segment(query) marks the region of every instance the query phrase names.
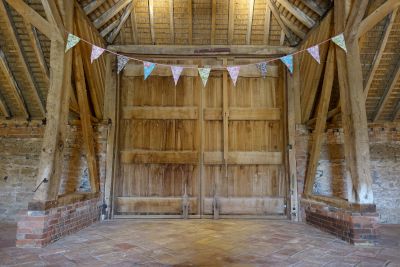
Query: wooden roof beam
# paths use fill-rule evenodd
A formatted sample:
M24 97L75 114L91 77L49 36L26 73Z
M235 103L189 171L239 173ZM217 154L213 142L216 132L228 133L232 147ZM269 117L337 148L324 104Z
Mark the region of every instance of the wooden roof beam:
M252 26L254 10L254 4L255 0L248 0L248 20L247 27L246 40L246 44L248 44L249 45L251 41L251 36Z
M130 14L131 30L133 44L138 44L138 35L136 19L135 8L135 3L133 3L132 6L132 10Z
M397 103L393 113L391 117L391 120L394 121L396 120L400 113L400 98Z
M152 43L154 46L156 43L155 37L154 22L154 0L148 0L149 17L150 25L150 31Z
M371 29L386 16L400 6L400 1L398 0L388 0L374 11L367 17L362 21L358 30L358 36L360 37L362 36Z
M24 99L21 91L17 83L13 74L10 69L9 65L5 57L5 56L4 52L0 49L0 70L4 73L6 78L7 78L9 84L13 90L12 92L17 102L20 109L24 115L25 118L29 118L30 116Z
M10 118L11 116L11 114L7 105L5 101L3 96L1 94L0 97L0 110L2 113L6 118Z
M316 13L320 16L323 16L325 12L324 11L321 7L318 6L314 0L301 0L301 2Z
M295 45L296 43L295 39L293 35L282 20L280 16L279 10L275 4L272 0L267 0L267 4L268 3L273 15L276 19L281 28L284 32L288 40L291 45Z
M293 23L284 16L281 17L281 18L284 24L296 35L300 38L303 39L306 37L306 33L301 30L298 26Z
M310 28L311 28L315 25L315 21L312 19L307 15L300 9L293 5L287 0L278 0L276 1L280 4L294 16L303 24L307 27Z
M4 4L4 2L0 2L0 14L3 14L7 25L10 30L10 36L14 46L16 48L15 50L21 63L20 67L21 67L24 74L27 82L32 91L34 98L37 103L42 116L45 117L45 111L44 104L39 94L39 90L34 80L30 69L25 57L22 47L21 43L16 33L14 22L12 20L11 15Z
M63 42L64 41L65 31L63 20L62 21L61 15L56 4L56 1L52 0L41 0L46 16L48 20L52 26L53 31L56 37L57 38L61 38Z
M188 7L189 23L188 28L189 26L188 33L188 42L190 46L193 42L193 11L192 0L188 0Z
M118 26L115 28L107 39L108 43L113 43L115 39L118 35L122 27L125 23L132 11L133 2L131 2L127 7L125 10L125 11L119 20Z
M119 22L118 20L115 20L111 23L100 32L100 34L103 38L104 37L110 33L112 31L118 26Z
M173 44L175 43L175 39L174 22L174 0L169 0L169 8L170 26L170 43Z
M234 28L234 22L235 2L234 0L229 0L229 4L228 25L228 44L232 44L233 40Z
M377 121L379 118L384 108L386 103L395 87L398 80L400 76L400 60L398 60L395 68L392 74L391 76L390 74L391 79L387 80L387 81L383 95L380 99L375 113L373 117L373 122Z
M365 99L367 98L368 94L370 88L376 72L380 63L380 61L383 55L384 49L385 51L386 44L392 28L396 15L396 13L398 9L396 9L390 16L390 17L385 26L385 31L383 37L380 41L378 50L375 55L373 62L372 67L368 75L368 77L364 90L364 95Z
M133 0L121 0L118 2L105 12L99 17L98 18L94 20L93 25L98 29L102 27L105 24L119 12Z
M265 15L264 28L264 38L263 43L267 45L269 44L270 29L271 25L271 10L268 4L268 0L266 3Z
M83 9L86 15L88 15L94 11L99 7L105 2L107 1L105 0L93 0L93 1L86 5Z
M215 40L216 24L216 1L218 0L212 0L211 15L211 35L210 40L211 45L213 45L215 44Z
M8 4L16 10L24 19L30 23L42 33L50 39L52 39L53 33L53 28L50 23L39 14L22 0L5 0Z

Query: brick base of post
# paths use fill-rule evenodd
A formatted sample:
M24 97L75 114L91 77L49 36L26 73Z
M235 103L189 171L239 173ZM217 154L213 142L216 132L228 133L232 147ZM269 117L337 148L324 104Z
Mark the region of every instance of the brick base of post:
M17 229L16 244L17 247L29 247L38 248L43 247L65 236L78 231L92 224L100 219L100 215L102 202L100 196L95 196L94 198L75 201L75 202L63 205L58 204L56 207L32 208L32 206L38 206L36 205L30 205L27 211L23 212L18 221Z

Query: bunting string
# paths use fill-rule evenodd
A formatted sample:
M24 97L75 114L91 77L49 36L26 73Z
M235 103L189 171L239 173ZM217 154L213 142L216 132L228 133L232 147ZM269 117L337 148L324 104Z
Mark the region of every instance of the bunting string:
M172 64L158 63L127 56L105 48L100 47L84 39L66 31L67 35L65 53L81 41L92 46L91 59L92 64L97 59L105 52L113 54L117 56L117 73L121 72L129 61L130 60L143 63L144 71L144 79L147 79L156 66L169 67L173 75L175 85L177 85L180 75L184 69L197 69L202 80L204 86L206 85L212 66L203 67L203 68L196 66L180 66ZM267 67L271 62L278 61L282 61L290 73L293 73L293 57L296 55L307 51L318 63L320 63L319 46L331 41L341 48L347 53L345 41L343 33L337 35L309 47L286 55L281 57L266 59L259 62L228 66L224 66L228 71L234 85L235 85L241 68L252 65L255 65L260 72L261 76L265 78L267 73ZM216 66L219 68L222 66Z

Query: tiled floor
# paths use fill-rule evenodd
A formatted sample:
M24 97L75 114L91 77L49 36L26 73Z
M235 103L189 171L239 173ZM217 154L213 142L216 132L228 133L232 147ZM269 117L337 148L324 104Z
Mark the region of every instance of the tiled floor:
M15 229L13 225L0 224L0 265L31 266L116 266L120 267L129 266L305 266L309 267L316 266L400 266L400 225L381 227L382 239L376 247L354 247L339 240L310 226L282 221L260 220L120 220L99 223L61 240L43 249L21 249L13 247L13 241Z

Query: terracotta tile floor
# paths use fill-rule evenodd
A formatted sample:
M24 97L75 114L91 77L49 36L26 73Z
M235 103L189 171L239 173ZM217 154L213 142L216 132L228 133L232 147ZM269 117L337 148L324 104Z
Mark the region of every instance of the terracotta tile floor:
M0 266L7 266L116 266L120 267L129 266L305 266L309 267L316 266L400 266L400 225L381 227L382 237L377 247L355 247L341 241L308 225L291 223L286 221L255 220L119 220L98 223L75 234L67 237L43 249L20 249L14 247L15 225L0 224Z

